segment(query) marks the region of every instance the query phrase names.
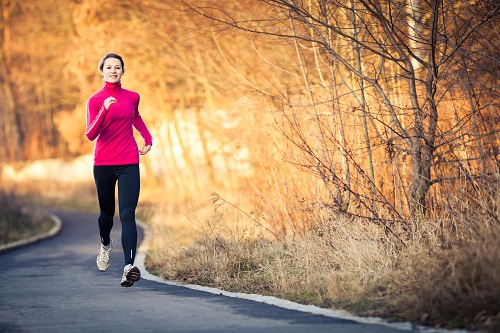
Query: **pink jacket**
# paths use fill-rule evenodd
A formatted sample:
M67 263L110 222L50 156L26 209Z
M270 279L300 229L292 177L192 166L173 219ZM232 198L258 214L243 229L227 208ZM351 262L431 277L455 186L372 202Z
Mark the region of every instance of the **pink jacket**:
M133 134L133 126L137 130L145 141L146 145L152 144L152 137L140 115L138 109L140 98L139 94L122 88L120 83L110 83L106 82L104 87L93 94L89 99L87 103L86 135L88 139L92 141L97 138L94 150L94 165L98 166L105 165L116 165L135 164L139 163L139 159L138 146ZM112 95L118 101L110 105L109 110L103 106L104 100Z

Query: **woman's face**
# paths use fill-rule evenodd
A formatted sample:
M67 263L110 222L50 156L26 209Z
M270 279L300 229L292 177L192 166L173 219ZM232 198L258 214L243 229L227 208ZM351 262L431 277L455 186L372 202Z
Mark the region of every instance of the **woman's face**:
M123 70L120 60L115 58L107 58L104 63L102 74L105 81L112 83L116 83L120 81L124 73Z

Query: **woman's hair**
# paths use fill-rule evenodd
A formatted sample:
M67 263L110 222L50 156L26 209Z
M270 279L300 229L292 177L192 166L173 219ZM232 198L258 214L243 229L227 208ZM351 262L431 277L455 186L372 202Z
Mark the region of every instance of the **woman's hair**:
M113 53L106 53L100 60L98 66L99 71L102 72L103 70L105 60L109 58L114 58L118 59L121 63L122 69L125 73L124 62L121 56L117 54Z

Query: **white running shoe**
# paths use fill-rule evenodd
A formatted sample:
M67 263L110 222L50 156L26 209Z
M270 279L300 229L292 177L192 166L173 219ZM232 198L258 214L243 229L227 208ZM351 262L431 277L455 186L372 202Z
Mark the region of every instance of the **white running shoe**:
M110 253L113 247L113 240L111 239L109 245L105 246L101 244L100 248L99 253L97 256L96 263L99 270L104 272L105 271L109 268L110 262Z
M124 267L124 271L122 276L121 285L121 286L126 287L130 287L141 278L141 274L139 268L130 264L129 264Z

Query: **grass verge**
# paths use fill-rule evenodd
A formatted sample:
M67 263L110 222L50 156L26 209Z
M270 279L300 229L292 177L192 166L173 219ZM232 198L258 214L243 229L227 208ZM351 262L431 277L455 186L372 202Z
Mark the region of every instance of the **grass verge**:
M0 191L0 245L4 245L42 234L49 231L54 226L54 222L44 214L39 213L35 210L26 208L21 205L16 196Z
M500 254L499 229L496 220L485 220L482 211L461 221L446 219L420 221L405 241L405 246L388 239L382 227L359 219L342 217L318 221L316 225L299 236L290 235L283 240L273 239L243 214L228 207L218 206L206 219L189 217L186 213L165 220L165 214L159 212L151 220L154 235L147 261L148 269L169 280L215 287L230 291L271 295L305 304L312 304L327 308L345 309L362 316L378 316L393 320L401 320L436 327L459 328L496 332L500 329L500 276L498 272Z

